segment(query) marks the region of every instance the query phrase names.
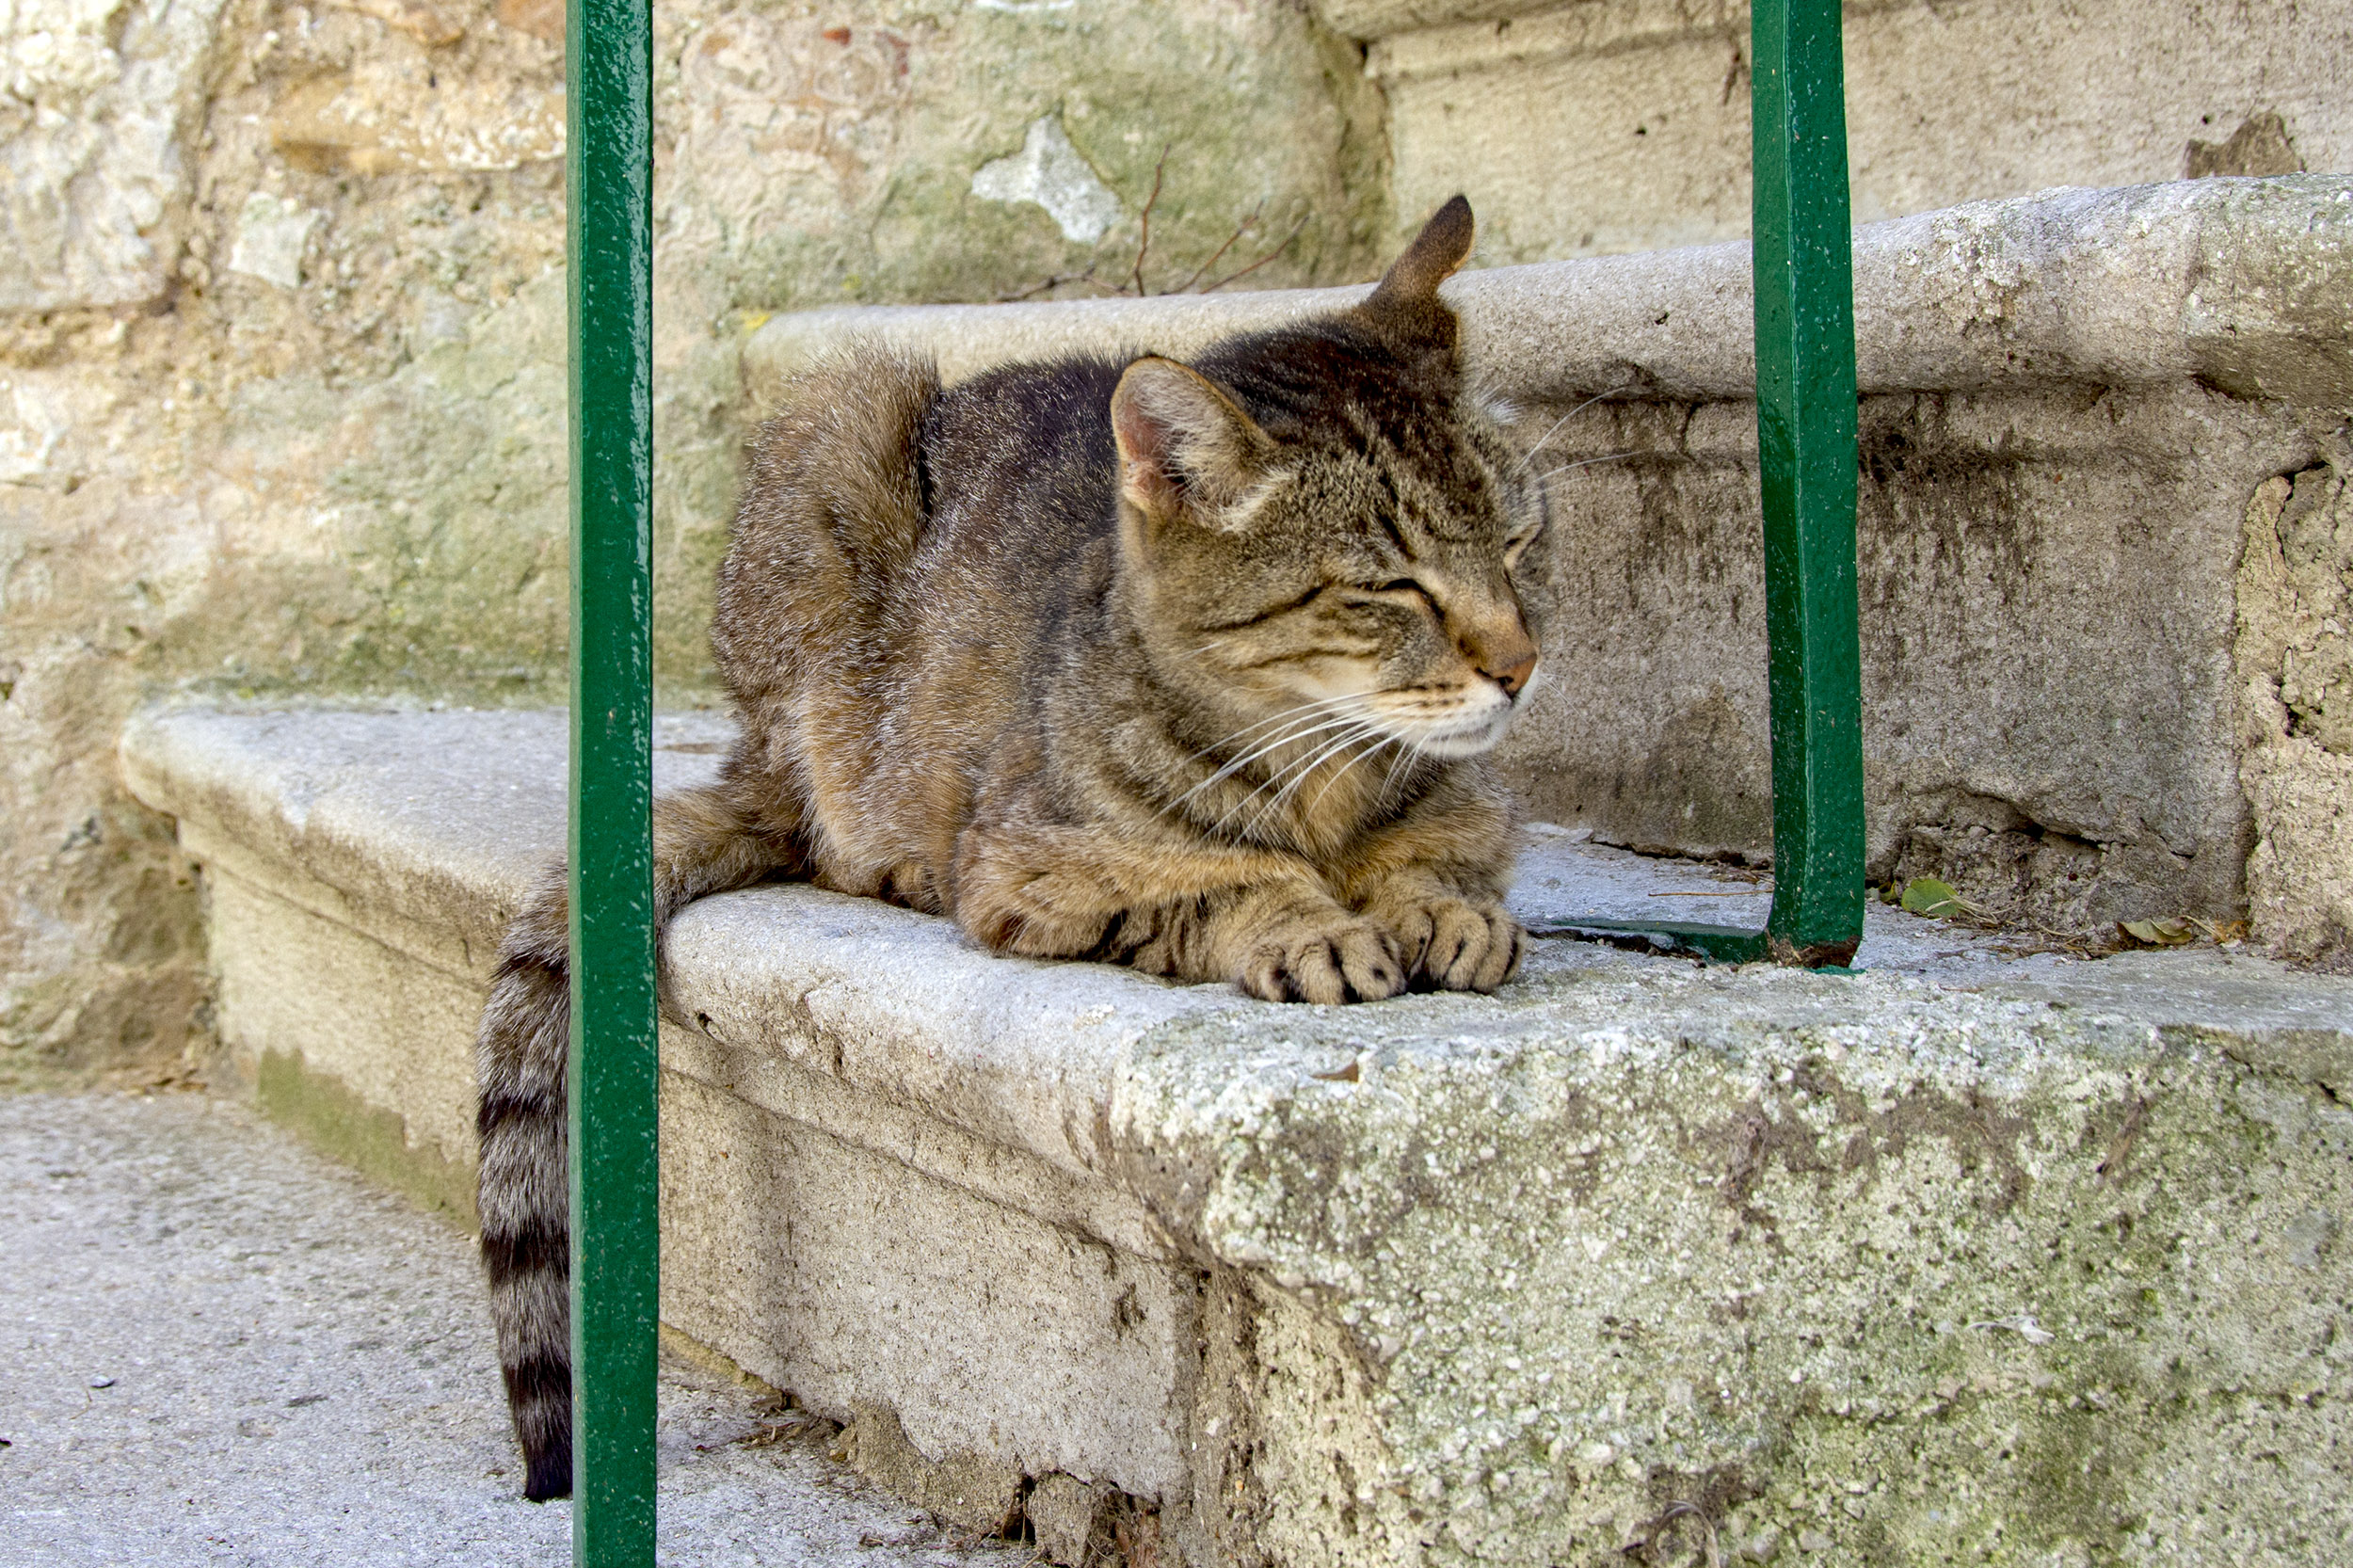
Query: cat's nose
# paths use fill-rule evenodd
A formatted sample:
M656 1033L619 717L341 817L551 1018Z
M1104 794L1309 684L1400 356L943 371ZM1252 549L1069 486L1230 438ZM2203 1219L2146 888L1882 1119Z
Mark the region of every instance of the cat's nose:
M1516 697L1525 687L1531 677L1538 662L1538 655L1532 649L1517 661L1499 670L1482 670L1500 686L1508 696Z

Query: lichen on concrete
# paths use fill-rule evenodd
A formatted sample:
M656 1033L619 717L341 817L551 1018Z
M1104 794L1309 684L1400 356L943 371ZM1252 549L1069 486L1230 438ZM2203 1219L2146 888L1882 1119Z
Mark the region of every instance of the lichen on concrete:
M296 1132L320 1153L408 1197L427 1212L438 1213L464 1231L476 1229L472 1169L446 1160L438 1147L412 1140L399 1112L370 1103L331 1076L310 1069L297 1052L264 1051L253 1064L253 1092L260 1108L274 1120Z
M2108 1016L1897 983L1693 969L1555 949L1524 989L1484 1010L1449 1005L1440 1035L1415 1027L1412 1005L1305 1017L1237 1014L1163 1027L1136 1064L1122 1143L1156 1151L1144 1180L1218 1258L1269 1282L1348 1340L1299 1363L1367 1382L1361 1400L1261 1395L1256 1436L1322 1465L1263 1474L1287 1561L1612 1562L1695 1511L1723 1544L1819 1538L1837 1561L2152 1560L2288 1562L2349 1526L2340 1466L2353 1251L2337 1240L2353 1193L2353 1119L2327 1092L2253 1072Z

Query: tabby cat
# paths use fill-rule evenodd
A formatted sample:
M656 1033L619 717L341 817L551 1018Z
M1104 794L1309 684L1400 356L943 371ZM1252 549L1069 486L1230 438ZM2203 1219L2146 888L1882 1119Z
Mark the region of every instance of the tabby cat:
M943 914L999 952L1114 962L1185 982L1233 981L1257 998L1332 1003L1385 998L1409 987L1492 990L1513 974L1528 938L1500 903L1513 864L1507 800L1479 762L1529 696L1539 651L1513 574L1543 525L1540 488L1464 389L1454 315L1435 291L1469 252L1473 218L1459 196L1438 212L1361 306L1304 325L1228 339L1194 360L1077 359L1001 369L949 389L920 360L867 350L806 376L750 442L747 480L718 584L712 644L741 724L717 784L661 800L654 824L658 918L703 895L779 876ZM479 1033L480 1219L504 1375L535 1499L571 1486L565 1122L566 909L560 867L550 871L512 926Z

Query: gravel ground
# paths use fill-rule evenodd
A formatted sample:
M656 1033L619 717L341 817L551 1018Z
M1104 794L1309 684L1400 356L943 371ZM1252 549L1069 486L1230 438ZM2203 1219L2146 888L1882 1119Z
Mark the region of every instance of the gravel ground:
M561 1564L568 1561L568 1505L523 1503L479 1280L468 1240L312 1153L238 1104L200 1095L29 1094L0 1096L0 1565L24 1565ZM783 1564L1020 1566L1029 1551L956 1547L932 1525L824 1457L822 1435L749 1446L764 1429L750 1395L671 1365L662 1388L660 1562L686 1568Z

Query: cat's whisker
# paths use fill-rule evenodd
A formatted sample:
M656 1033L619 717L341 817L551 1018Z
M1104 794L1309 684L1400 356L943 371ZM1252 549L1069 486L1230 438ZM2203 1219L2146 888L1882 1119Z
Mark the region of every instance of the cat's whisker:
M1588 466L1623 459L1639 454L1629 451L1579 460L1561 465L1535 476L1539 482L1547 481L1568 472Z
M1412 744L1404 776L1410 779L1414 772L1425 761L1427 753L1427 739L1417 739Z
M1278 726L1299 716L1366 699L1367 694L1349 694L1295 706L1248 725L1192 754L1186 760L1197 760L1229 745L1243 744L1244 738L1272 726Z
M1534 443L1523 455L1517 469L1525 469L1534 456L1570 419L1603 399L1632 389L1633 383L1628 382L1593 395L1565 413Z
M1384 733L1377 725L1365 724L1353 732L1345 733L1318 752L1272 797L1248 824L1249 830L1254 831L1273 813L1279 810L1291 794L1305 783L1324 761L1356 742L1370 736Z
M1249 764L1289 744L1363 721L1354 712L1323 715L1287 730L1245 751L1199 782L1170 805L1169 810L1180 809L1196 796L1240 772Z
M1290 796L1307 781L1322 764L1356 742L1385 733L1376 727L1369 726L1356 733L1343 736L1326 746L1286 784L1268 804L1267 811L1278 810ZM1377 748L1377 740L1375 745L1342 766L1341 773L1356 760Z
M1228 808L1211 830L1220 833L1244 809L1269 790L1282 784L1282 794L1309 776L1324 757L1353 742L1382 731L1377 724L1358 718L1336 742L1282 766ZM1279 794L1256 814L1244 827L1244 831L1255 831L1280 800ZM1291 783L1283 782L1289 776Z
M1366 759L1377 754L1382 748L1397 741L1397 736L1385 733L1371 744L1342 764L1309 804L1307 809L1312 812L1351 770Z
M1398 781L1401 774L1410 776L1410 766L1418 760L1420 745L1418 741L1401 746L1398 755L1393 760L1376 797L1376 806L1385 806L1389 791Z
M1255 732L1281 727L1304 718L1326 718L1367 703L1372 694L1347 694L1297 705L1244 727L1193 756L1195 760L1225 746L1251 744L1244 740Z
M1304 760L1296 758L1276 769L1230 804L1210 829L1211 834L1222 834L1234 820L1270 789L1274 787Z
M1251 744L1244 752L1227 762L1196 788L1206 788L1223 780L1248 764L1290 743L1355 720L1359 716L1350 711L1307 716L1292 728Z

